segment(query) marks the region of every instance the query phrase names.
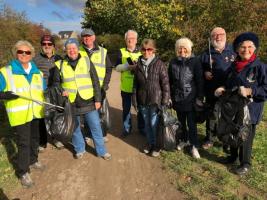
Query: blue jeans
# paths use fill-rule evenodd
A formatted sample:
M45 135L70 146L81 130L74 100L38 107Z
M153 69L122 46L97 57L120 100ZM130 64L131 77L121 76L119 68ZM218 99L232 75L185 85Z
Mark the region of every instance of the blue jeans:
M141 114L143 118L144 122L144 129L147 139L148 144L151 146L155 146L157 145L156 141L159 121L159 117L158 110L157 106L139 106L139 111Z
M132 97L132 93L129 93L121 91L122 102L123 114L122 119L123 117L123 134L130 134L132 128L131 117L131 109Z
M99 114L97 110L94 110L84 114L85 121L91 131L92 137L96 151L97 155L100 156L105 156L103 155L107 152L104 143L102 130L101 128ZM80 116L77 116L77 119L78 125L74 132L72 139L72 143L74 147L75 152L77 153L81 153L85 151L85 143L80 127Z

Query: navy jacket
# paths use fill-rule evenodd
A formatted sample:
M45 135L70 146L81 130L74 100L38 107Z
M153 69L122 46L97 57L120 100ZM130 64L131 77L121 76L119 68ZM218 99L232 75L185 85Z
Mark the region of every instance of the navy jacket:
M185 58L176 57L170 61L169 68L168 68L170 87L171 92L171 96L174 108L179 111L192 111L196 98L203 100L203 80L201 64L198 58L195 57Z
M212 68L211 70L210 63L209 48L200 55L201 65L202 63L203 72L210 71L211 71L213 75L213 79L211 80L205 80L204 86L205 88L205 96L209 99L214 99L214 92L219 86L224 85L224 84L226 77L226 73L228 69L231 65L232 63L235 59L236 55L233 50L231 45L227 44L225 48L221 53L217 51L212 47L211 48Z
M257 59L250 63L240 72L236 72L234 62L232 65L229 69L227 73L227 79L225 84L226 88L227 89L231 89L235 87L239 87L242 86L253 89L252 90L252 94L253 102L252 102L248 105L250 113L252 124L258 124L261 119L263 111L264 103L267 97L267 66L264 64L258 59Z

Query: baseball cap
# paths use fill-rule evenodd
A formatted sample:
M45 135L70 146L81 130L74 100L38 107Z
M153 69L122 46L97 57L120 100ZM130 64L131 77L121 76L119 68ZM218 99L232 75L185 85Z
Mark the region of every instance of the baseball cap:
M87 35L95 35L95 32L90 28L86 29L84 29L81 33L81 37L83 37Z

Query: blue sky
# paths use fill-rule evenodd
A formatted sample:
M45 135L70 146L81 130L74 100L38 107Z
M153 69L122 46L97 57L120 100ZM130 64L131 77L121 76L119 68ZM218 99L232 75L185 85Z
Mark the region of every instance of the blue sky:
M28 19L33 22L38 23L42 23L45 27L50 29L54 33L58 33L59 31L63 31L72 30L80 32L81 30L81 26L80 22L82 21L83 10L86 0L0 0L0 1L9 6L14 10L20 12L25 11Z

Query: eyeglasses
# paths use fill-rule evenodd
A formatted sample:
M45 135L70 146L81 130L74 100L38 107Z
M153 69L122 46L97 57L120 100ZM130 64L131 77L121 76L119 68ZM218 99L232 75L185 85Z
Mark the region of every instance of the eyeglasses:
M52 43L47 43L43 42L42 45L43 46L52 46L54 44Z
M17 54L25 54L23 55L27 54L25 55L31 55L31 51L29 51L17 50Z
M153 51L155 49L151 48L142 48L141 51L144 52L149 51Z

